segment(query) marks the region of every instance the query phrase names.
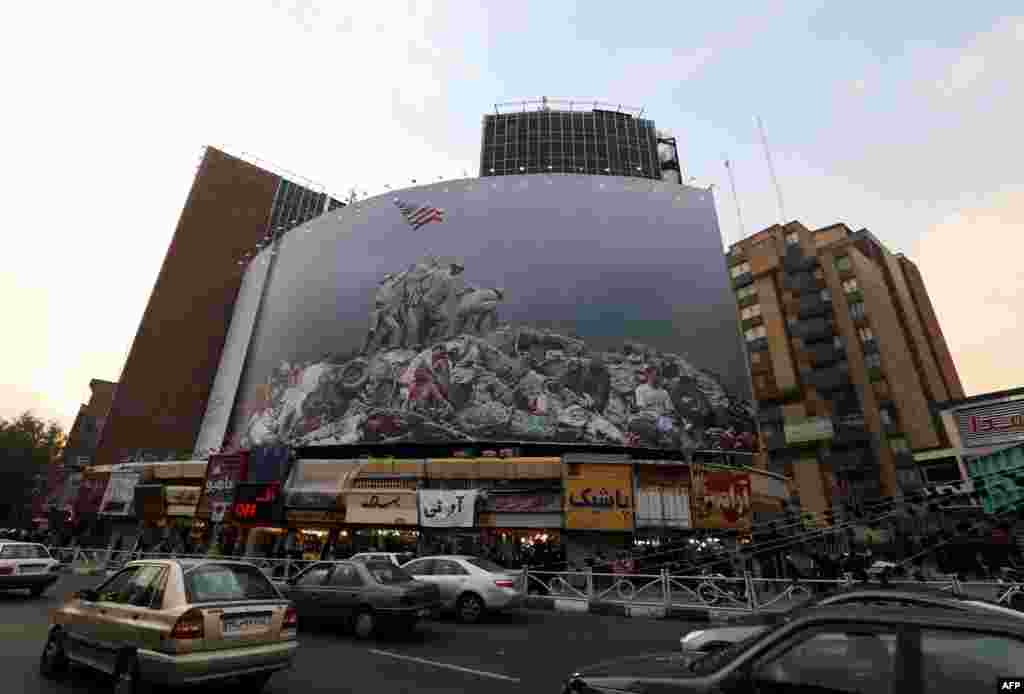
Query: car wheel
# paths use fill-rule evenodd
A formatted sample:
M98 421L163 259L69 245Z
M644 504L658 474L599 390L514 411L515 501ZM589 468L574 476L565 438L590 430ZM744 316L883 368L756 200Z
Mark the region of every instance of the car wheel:
M457 606L457 615L460 622L467 624L472 624L477 622L482 618L485 608L484 604L480 598L473 594L466 594L459 599Z
M116 671L113 680L113 694L146 694L151 691L151 687L140 678L137 662L134 656L127 656L123 658Z
M357 638L362 639L367 639L372 636L376 628L376 618L372 611L363 608L356 616L354 622L354 631Z
M239 678L240 689L246 691L259 692L263 690L273 673L253 673L255 674L244 675Z
M54 628L49 635L40 658L40 674L44 677L54 679L59 677L67 671L69 663L64 646L64 635L62 631Z

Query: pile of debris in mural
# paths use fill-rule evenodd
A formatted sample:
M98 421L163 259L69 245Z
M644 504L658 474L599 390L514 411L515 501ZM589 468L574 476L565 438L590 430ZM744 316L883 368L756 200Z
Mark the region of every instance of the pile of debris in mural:
M429 256L403 272L387 275L378 289L366 340L360 353L328 356L313 363L283 363L268 379L246 413L246 423L235 439L244 448L267 444L326 445L377 442L537 441L576 442L682 450L713 449L752 450L757 446L751 404L729 396L716 377L696 368L684 358L630 342L613 351L590 351L582 339L544 330L499 324L497 308L506 296L500 288L481 288L464 283L462 264Z

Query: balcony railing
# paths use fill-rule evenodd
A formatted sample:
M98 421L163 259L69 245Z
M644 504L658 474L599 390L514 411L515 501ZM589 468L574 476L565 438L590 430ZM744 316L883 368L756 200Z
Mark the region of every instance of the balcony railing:
M824 300L818 292L817 294L805 295L801 296L799 300L798 318L802 320L813 317L826 315L831 312L831 303Z
M739 289L743 287L748 286L753 283L753 277L752 273L747 272L733 278L732 281L732 285L734 289Z

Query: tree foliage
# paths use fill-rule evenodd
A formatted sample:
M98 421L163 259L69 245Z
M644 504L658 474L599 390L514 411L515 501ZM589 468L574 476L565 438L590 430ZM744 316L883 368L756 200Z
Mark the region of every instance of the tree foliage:
M0 417L0 517L24 522L27 511L27 506L31 501L37 475L48 475L50 465L55 464L66 442L66 436L61 426L54 421L46 422L27 411L18 417L8 420Z

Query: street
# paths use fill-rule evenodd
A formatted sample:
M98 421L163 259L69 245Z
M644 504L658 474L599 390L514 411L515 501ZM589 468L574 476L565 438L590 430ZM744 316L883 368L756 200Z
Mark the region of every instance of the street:
M339 629L301 627L301 646L294 670L274 675L265 691L273 693L298 692L423 692L486 691L491 694L532 690L536 694L559 691L560 683L574 668L614 657L678 648L679 636L689 626L683 622L532 611L492 616L480 625L464 626L449 618L423 623L414 634L383 636L363 643ZM76 669L64 682L51 682L41 678L37 667L46 632L48 613L69 593L98 584L101 578L67 575L40 599L33 599L22 593L0 593L0 627L7 687L28 694L94 694L110 688L104 677Z

